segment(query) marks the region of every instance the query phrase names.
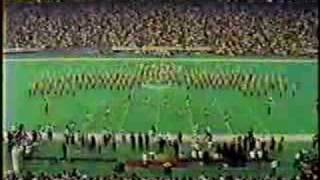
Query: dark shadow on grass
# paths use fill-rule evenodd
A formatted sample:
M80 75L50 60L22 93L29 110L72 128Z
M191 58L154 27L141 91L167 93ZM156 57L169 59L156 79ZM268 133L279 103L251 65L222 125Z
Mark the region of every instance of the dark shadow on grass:
M117 162L117 158L105 158L97 157L93 158L83 157L72 157L74 158L70 158L70 162L81 161L101 162L111 163L116 162ZM24 160L29 161L46 161L57 162L65 160L61 157L43 156L35 156L31 157L24 157Z

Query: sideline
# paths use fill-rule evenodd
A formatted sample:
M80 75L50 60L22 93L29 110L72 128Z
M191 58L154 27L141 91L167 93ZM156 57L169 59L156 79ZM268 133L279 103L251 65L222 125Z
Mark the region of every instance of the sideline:
M273 135L276 141L279 141L283 136L285 140L285 142L311 142L313 137L313 134L255 134L255 137L259 139L263 139L267 141L269 141ZM231 141L238 136L241 135L243 136L245 134L213 134L214 141L218 142ZM64 134L60 132L53 134L53 141L55 141L59 142L64 141ZM183 141L187 143L193 143L196 139L190 134L184 134L183 137ZM101 133L87 133L88 137L92 136L93 134L98 140L99 141L103 142L102 141L103 134ZM116 139L117 141L121 141L123 133L116 133ZM3 138L5 143L7 143L7 132L3 132ZM177 137L177 134L168 134L169 139L173 139ZM204 135L200 135L196 137L198 137L202 139L206 136ZM125 133L124 135L129 139L130 134ZM47 139L46 134L44 137L45 141ZM31 135L31 132L26 132L30 135Z
M11 62L51 62L49 61L58 62L64 62L87 61L120 61L118 62L125 61L160 61L179 62L177 61L186 62L233 62L256 63L309 63L313 63L318 64L318 60L314 59L274 59L260 58L262 59L256 58L232 58L214 57L210 57L206 58L202 57L196 58L198 57L174 57L170 58L150 57L143 58L131 57L124 58L122 57L102 58L96 57L98 58L88 57L71 58L69 57L49 57L47 58L7 58L9 59L4 58L4 63Z

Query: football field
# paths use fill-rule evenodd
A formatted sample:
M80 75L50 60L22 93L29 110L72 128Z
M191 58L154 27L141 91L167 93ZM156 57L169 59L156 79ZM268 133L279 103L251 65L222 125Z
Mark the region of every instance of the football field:
M198 125L202 131L205 127L211 127L212 132L218 134L235 134L247 132L249 128L253 128L257 133L296 134L311 134L316 132L317 118L316 114L317 84L317 65L316 61L254 59L188 58L67 58L26 58L12 59L8 58L5 62L5 94L4 119L5 127L18 123L23 123L28 130L37 129L39 125L53 123L58 131L63 131L66 124L74 121L78 130L89 132L100 132L105 128L115 131L144 132L149 131L152 125L156 125L161 132L175 133L180 131L186 134L191 134L194 126ZM289 84L289 91L280 98L279 93L275 92L270 95L273 99L272 114L268 115L266 103L268 96L245 96L240 92L229 89L196 89L192 88L188 90L184 87L174 85L144 84L140 89L124 90L94 89L80 91L74 96L68 95L47 97L49 106L49 114L44 113L45 102L42 96L29 96L28 91L34 82L50 77L55 78L74 73L120 73L135 74L142 64L154 66L167 63L173 64L177 69L178 73L186 71L217 72L229 73L234 72L245 72L263 75L268 74L280 74L288 78ZM292 97L290 82L299 84L296 95ZM224 114L227 110L231 116L229 127L224 122ZM186 108L186 96L191 98L190 108ZM106 107L110 110L110 114L105 116ZM128 99L130 93L133 98Z

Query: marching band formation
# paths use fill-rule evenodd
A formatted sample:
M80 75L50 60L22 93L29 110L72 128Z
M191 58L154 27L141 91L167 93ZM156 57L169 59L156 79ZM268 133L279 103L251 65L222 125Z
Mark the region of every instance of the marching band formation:
M59 77L48 77L32 83L32 86L29 90L29 96L61 96L70 95L75 96L80 90L100 89L119 90L127 90L140 88L147 84L157 84L182 87L188 89L211 89L215 90L230 89L241 92L246 96L270 96L272 92L278 92L280 97L282 97L290 91L291 95L295 96L299 84L295 83L289 84L289 80L285 75L273 73L271 74L260 74L252 72L241 71L235 72L216 71L208 72L195 69L190 69L182 68L171 63L165 64L141 64L135 73L127 73L119 72L111 73L107 71L100 73L85 72L81 73L71 73L62 75Z

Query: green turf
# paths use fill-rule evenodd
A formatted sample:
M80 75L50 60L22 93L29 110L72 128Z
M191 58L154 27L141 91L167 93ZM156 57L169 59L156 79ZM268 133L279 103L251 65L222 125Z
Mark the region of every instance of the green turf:
M288 95L281 99L278 94L273 94L276 103L271 116L267 116L265 102L267 97L244 97L241 93L228 90L196 90L192 89L188 91L184 88L149 85L142 89L134 89L134 99L129 102L127 98L129 91L92 90L79 92L76 97L66 96L49 98L50 110L48 117L43 111L44 101L39 97L29 97L27 91L33 81L37 81L46 76L48 72L55 77L71 72L93 72L100 71L134 73L141 61L122 58L115 58L109 61L96 61L93 57L90 61L61 61L57 59L43 62L9 61L5 62L6 68L6 118L6 126L15 123L24 123L28 129L36 128L40 124L51 122L57 126L58 130L62 130L68 121L76 121L79 129L89 132L99 132L104 127L109 127L114 130L139 131L145 131L150 129L151 125L157 124L161 131L192 133L192 123L198 123L202 127L211 126L214 133L224 134L232 132L225 125L223 121L223 111L229 110L232 116L231 125L235 133L240 132L246 132L250 127L254 127L257 133L287 133L297 134L312 133L316 131L316 122L315 101L317 97L317 63L271 63L264 59L265 63L245 62L211 62L196 58L191 59L167 59L183 69L199 69L209 72L223 70L229 72L233 70L252 71L261 74L269 73L284 74L289 78L289 82L301 82L301 87L294 98ZM185 98L188 93L192 99L191 111L185 111ZM104 119L103 112L106 105L111 108L110 117ZM205 118L202 111L206 107L210 110L210 116ZM163 99L166 95L169 99L168 106L163 106ZM148 105L144 103L144 97L150 97L151 101ZM145 63L159 63L159 59L154 59ZM92 118L86 118L86 112L90 113ZM161 58L162 62L166 60Z
M21 164L24 172L29 170L33 172L38 173L45 171L49 173L59 173L63 170L71 171L74 167L83 172L93 175L106 175L111 174L116 162L104 162L91 160L83 161L66 162L61 161L57 162L45 160L26 160ZM174 169L174 176L188 175L193 176L197 176L204 172L209 175L216 176L221 173L226 172L229 174L240 175L244 176L249 175L261 176L270 173L270 163L265 163L260 166L254 163L249 165L245 168L229 168L221 171L217 165L203 166L199 166L197 163L187 168L182 168ZM83 158L115 158L124 162L135 160L141 160L141 156L142 152L138 151L132 151L128 145L123 145L115 152L113 152L110 147L103 148L101 155L96 151L91 151L86 148L79 149L78 146L73 146L71 153L72 158L80 157ZM280 162L279 174L286 176L291 176L297 172L297 170L293 168L293 161L295 153L302 149L302 148L307 149L311 148L311 142L294 142L290 143L285 143L284 150L281 154L277 152L273 153L273 157L277 158ZM46 157L61 158L62 156L61 143L50 143L43 143L38 150L34 154L35 157ZM162 176L162 168L156 169L135 169L128 170L128 174L135 172L142 176ZM166 154L173 156L172 150L166 150ZM10 160L5 158L7 166L5 168L10 166ZM190 149L185 147L183 151L190 153Z

